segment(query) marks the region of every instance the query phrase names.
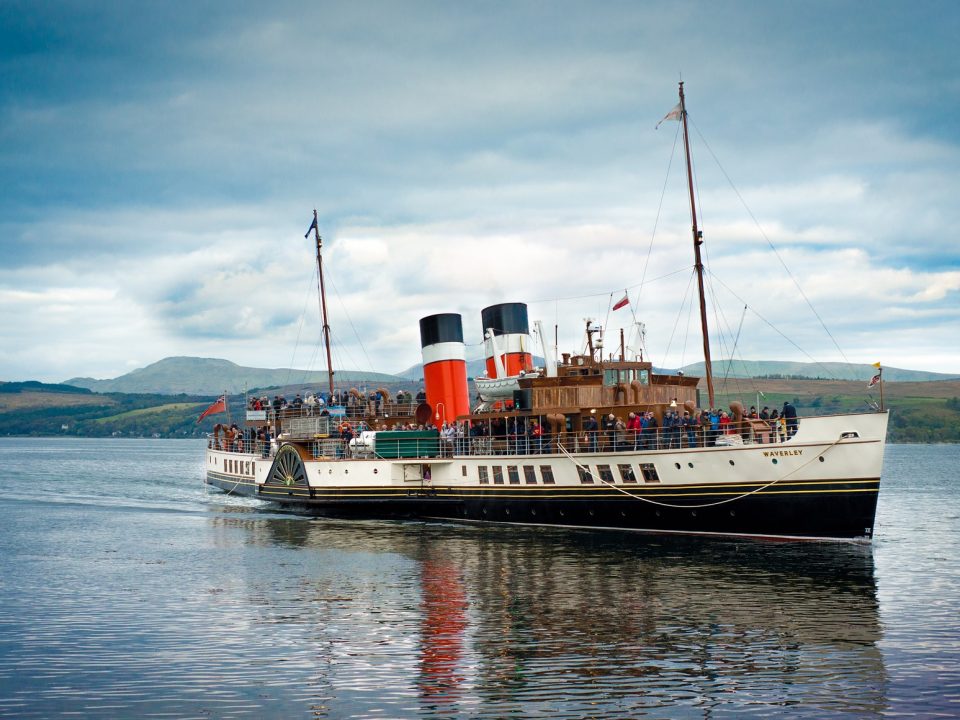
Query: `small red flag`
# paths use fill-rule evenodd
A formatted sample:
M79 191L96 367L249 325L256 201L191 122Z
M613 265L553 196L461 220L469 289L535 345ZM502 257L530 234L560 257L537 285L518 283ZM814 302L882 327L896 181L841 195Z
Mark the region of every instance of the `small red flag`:
M612 308L614 311L620 309L625 306L629 304L629 298L627 294L625 294L622 299L617 302Z
M206 417L212 414L221 413L226 411L226 404L225 395L221 395L217 400L202 413L201 413L196 422L198 424Z
M867 387L871 388L878 384L881 380L881 376L878 372L878 374L874 375L870 381Z

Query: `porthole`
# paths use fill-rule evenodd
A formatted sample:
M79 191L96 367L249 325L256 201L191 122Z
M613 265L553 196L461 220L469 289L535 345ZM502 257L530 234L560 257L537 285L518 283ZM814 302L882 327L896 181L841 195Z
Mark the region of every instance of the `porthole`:
M346 474L349 474L349 469L344 469L344 473Z
M531 509L531 514L532 516L536 516L536 511L535 509Z
M692 517L696 517L697 516L697 512L695 510L690 512Z
M508 515L510 514L510 509L508 508L505 509L505 514Z
M328 470L328 474L332 474L332 468L331 468L329 469Z
M730 509L729 514L731 517L735 517L736 513L735 510L731 510Z
M733 460L729 460L729 464L734 467L735 463Z
M378 469L376 468L373 469L373 474L378 474Z
M486 515L489 513L485 507L482 511L483 514Z
M591 510L589 510L589 514L592 518L594 516L594 512L591 508Z
M622 517L626 518L626 514L625 511L621 511L620 513Z
M688 467L692 469L694 466L692 462L688 462Z
M820 456L819 459L820 463L825 462L825 458L822 456Z
M778 460L777 458L773 458L771 463L775 465L778 464Z
M660 511L658 510L655 511L655 516L658 517L662 516L661 515Z
M559 516L561 517L565 517L565 514L563 510L560 510L559 512Z
M679 470L681 467L680 463L675 463L675 468Z

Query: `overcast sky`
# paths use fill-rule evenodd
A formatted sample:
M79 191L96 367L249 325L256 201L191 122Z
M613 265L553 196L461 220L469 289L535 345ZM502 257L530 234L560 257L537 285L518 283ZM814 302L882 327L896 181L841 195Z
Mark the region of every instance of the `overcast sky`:
M394 372L420 361L418 318L438 312L462 312L470 356L479 355L481 307L500 302L527 301L532 319L559 326L561 351L580 349L584 317L608 325L608 348L634 316L646 323L646 353L659 365L677 366L702 359L696 305L692 302L690 222L678 122L654 126L677 102L677 81L684 79L706 259L715 358L880 362L890 366L960 373L960 200L960 2L551 2L455 3L26 2L0 1L0 329L0 379L59 381L75 376L114 377L172 355L215 357L257 367L323 368L313 244L303 238L315 207L319 212L337 368ZM632 304L607 316L627 288Z

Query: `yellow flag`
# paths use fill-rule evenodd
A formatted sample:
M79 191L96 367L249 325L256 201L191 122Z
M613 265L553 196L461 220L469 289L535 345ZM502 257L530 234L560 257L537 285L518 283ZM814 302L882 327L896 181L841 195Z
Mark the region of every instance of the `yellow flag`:
M872 364L873 367L878 369L881 368L881 364L879 361Z

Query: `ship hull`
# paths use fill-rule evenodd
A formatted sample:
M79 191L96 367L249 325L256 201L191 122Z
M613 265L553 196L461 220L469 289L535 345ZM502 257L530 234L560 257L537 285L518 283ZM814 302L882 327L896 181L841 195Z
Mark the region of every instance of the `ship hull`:
M527 489L497 490L437 487L430 490L416 490L329 488L321 492L306 490L265 490L250 484L238 486L235 481L208 477L207 483L225 491L298 506L318 514L347 518L402 518L626 530L655 533L694 534L816 540L867 541L872 537L880 478L792 484L743 496L750 488L718 485L699 489L668 487L634 490L628 495L605 488L559 488L552 492ZM718 493L730 494L736 500L716 506Z
M415 458L315 459L301 447L282 446L276 456L266 458L207 450L207 483L224 491L302 507L316 513L346 517L394 517L588 528L613 528L632 531L821 540L868 541L873 537L886 425L886 413L807 420L799 436L784 444L599 453L499 454Z

